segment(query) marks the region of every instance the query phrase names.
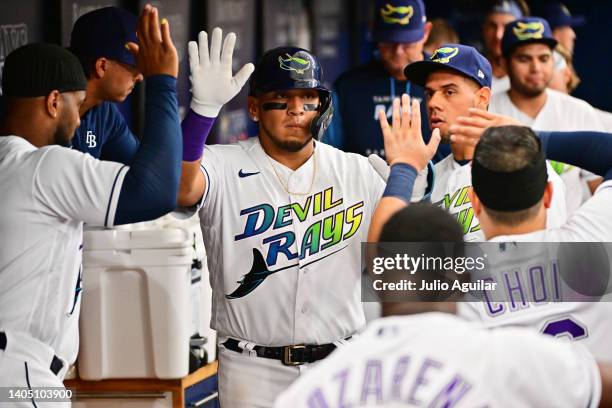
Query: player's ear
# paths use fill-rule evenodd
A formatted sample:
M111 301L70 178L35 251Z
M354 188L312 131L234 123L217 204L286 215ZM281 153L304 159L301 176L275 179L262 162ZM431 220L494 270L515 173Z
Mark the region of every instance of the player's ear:
M259 112L258 99L252 96L248 96L248 110L250 118L256 122L259 120Z
M61 101L61 93L57 90L52 90L47 96L45 101L45 105L47 113L53 118L57 118L59 114L59 108Z
M554 190L552 182L548 181L546 185L543 197L543 202L544 206L546 209L550 208L552 201L553 194L553 190Z
M424 36L421 41L422 41L423 45L427 41L431 32L433 25L431 22L426 22L424 26Z
M95 61L94 66L94 73L95 77L100 79L104 77L106 72L108 68L109 60L103 57L100 57Z
M475 193L472 187L468 191L468 195L469 199L472 204L472 207L474 211L474 215L479 218L482 211L482 206L477 195Z
M491 95L491 89L488 87L481 87L476 93L476 97L475 101L474 106L480 109L487 110L490 101Z

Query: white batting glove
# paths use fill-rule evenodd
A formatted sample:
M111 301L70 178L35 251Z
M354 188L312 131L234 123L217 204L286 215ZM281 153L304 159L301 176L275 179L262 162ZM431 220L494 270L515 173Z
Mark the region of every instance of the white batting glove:
M198 43L192 40L188 43L191 89L192 94L191 109L200 115L208 117L216 117L222 106L233 98L242 88L254 70L254 65L250 63L245 64L236 75L232 77L232 58L236 37L235 33L229 33L226 37L221 48L222 30L218 27L213 29L209 54L207 33L203 31L199 32Z

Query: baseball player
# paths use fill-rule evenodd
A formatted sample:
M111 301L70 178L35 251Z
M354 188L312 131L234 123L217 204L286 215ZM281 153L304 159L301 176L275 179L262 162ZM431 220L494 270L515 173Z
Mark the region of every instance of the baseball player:
M440 131L442 142L450 145L452 154L435 164L433 169L434 177L433 189L430 198L431 202L441 206L456 217L463 228L466 241L480 241L484 240L478 219L474 215L467 193L471 186L470 163L473 157L474 146L452 144L450 128L460 116L468 116L470 108L487 109L491 94L491 67L488 61L472 47L458 44L445 44L433 53L429 60L412 63L406 67L405 74L412 82L424 87L430 127ZM564 193L565 188L559 177L550 166L548 174L557 193L548 213L548 226L560 226L565 222L566 216ZM412 201L425 193L415 185Z
M549 1L543 3L536 9L534 14L543 18L550 24L554 38L572 55L574 54L574 48L576 39L576 35L574 28L579 27L585 24L586 20L583 15L572 15L567 6L560 2Z
M486 55L492 67L492 83L491 88L493 93L506 91L510 86L507 74L501 60L502 56L501 47L501 43L505 25L523 16L528 12L528 8L523 0L491 0L487 6L483 23L481 28L483 41Z
M374 322L358 337L310 370L277 399L275 407L304 407L313 408L354 406L401 407L504 407L509 406L534 407L599 407L602 383L610 385L609 367L601 365L601 373L592 356L581 345L561 343L524 328L507 328L491 332L451 314L434 312L435 303L426 303L426 313L411 316L382 318ZM383 228L380 241L393 242L462 242L463 232L453 217L436 207L426 204L413 204L393 215ZM399 310L405 302L394 302L394 310ZM410 226L399 231L397 226ZM609 393L608 387L603 387L604 393Z
M219 392L221 405L233 407L271 407L276 396L298 377L308 364L324 358L341 343L366 324L360 297L360 243L365 240L372 212L384 189L384 183L363 156L343 152L318 141L330 120L330 92L322 84L321 68L315 56L306 50L293 47L282 47L267 51L257 64L250 82L249 114L259 125L259 136L236 144L207 146L202 157L202 169L193 180L194 204L201 199L200 219L207 251L213 297L212 327L219 333Z
M481 205L474 202L477 197L471 188L467 193L486 239L495 241L562 242L600 241L607 242L612 238L609 217L605 209L609 204L609 194L604 182L598 193L582 207L572 218L559 228L546 229L547 215L545 209L550 207L554 191L550 182L546 182L546 163L542 160L540 173L523 175L523 181L510 179L510 174L497 174L498 180L487 187L492 191L486 197L495 197L497 210L492 213L500 214L498 220L492 220ZM612 335L612 324L598 323L612 315L612 306L609 302L595 303L585 303L559 302L516 309L508 305L515 300L511 299L505 303L462 303L460 309L463 314L483 320L487 325L494 326L516 324L531 326L551 335L568 336L580 339L599 361L612 361L608 345ZM609 153L605 148L611 136L607 134L583 132L569 133L551 132L547 140L553 140L556 150L549 146L547 153L550 159L569 158L566 162L603 175L612 167ZM519 134L514 144L501 137L492 142L486 156L492 156L487 163L496 163L496 168L504 163L525 166L544 153L538 151L536 140L531 140L531 157L526 156L525 150L521 150L519 143L529 143L528 135ZM405 195L406 186L414 184L411 178L394 175L392 167L387 183L405 187L400 195L382 198L374 214L369 233L369 242L378 240L381 228L393 213L406 206L411 197ZM450 129L454 133L451 139L454 143L475 146L487 122L481 118L472 121L476 126L468 127L455 125ZM418 132L419 124L405 120L400 121L411 124L401 126L395 118L390 128L386 120L380 120L386 141L394 132L401 132L406 135ZM534 258L516 255L517 265L536 262ZM491 114L492 122L503 123L510 119ZM528 185L539 177L544 177L544 184L538 187ZM399 105L393 114L399 119ZM418 109L418 104L412 104L412 111ZM474 178L474 161L470 169ZM492 317L491 310L499 310ZM474 190L478 193L475 182L473 182ZM409 102L405 96L404 107ZM574 150L567 152L564 148Z
M586 102L566 94L547 88L553 76L554 65L552 53L557 42L553 37L549 26L545 19L533 17L520 19L506 26L502 44L503 60L509 75L511 86L508 91L494 94L489 109L492 112L512 117L535 130L550 131L578 131L582 130L603 131L603 127L595 110ZM592 192L601 181L599 177L577 168L558 163L552 163L566 185L567 214L570 215L581 206L583 195L583 183L590 182Z
M138 48L129 49L125 44L136 44L136 34L137 16L123 9L114 7L106 7L84 14L75 22L71 35L70 49L80 60L87 77L87 97L80 109L81 124L71 142L73 148L101 159L114 161L130 165L138 148L139 142L135 135L130 131L124 118L117 108L116 103L123 102L132 91L135 85L143 79L141 72L137 68L134 53ZM237 74L234 81L223 81L224 88L218 87L219 71L227 59L221 60L220 55L229 56L230 63L236 39L235 34L230 33L221 47L222 31L217 28L212 31L211 61L195 75L192 71L190 76L192 96L190 107L182 123L183 143L183 166L187 167L194 162L197 170L205 141L222 106L239 92L254 68L252 64L246 64ZM183 196L190 193L181 188L178 199L179 204L183 204ZM201 32L201 38L207 38L207 32ZM211 95L218 99L211 101Z
M403 70L407 64L427 58L423 51L424 44L428 38L433 23L426 21L425 3L421 0L377 0L374 5L372 38L376 44L376 52L371 61L345 72L336 80L332 94L335 114L323 141L348 152L353 152L365 155L376 154L384 158L385 156L378 123L378 111L390 112L392 103L395 97L405 93L424 102L424 95L422 87L406 80ZM449 152L448 146L442 145L434 158L436 162L447 156ZM427 141L430 134L427 120L422 119L423 134Z
M612 237L612 219L609 214L612 189L610 180L605 181L591 198L560 228L545 229L545 208L549 203L554 192L547 183L534 185L543 165L538 161L544 152L538 151L538 144L527 128L517 127L488 128L477 147L474 160L480 160L479 169L472 165L473 189L470 196L475 213L479 217L484 234L489 241L498 242L609 242ZM511 303L515 302L524 303L510 295L505 303L486 300L481 303L462 303L458 309L464 316L482 321L487 327L518 325L532 326L545 333L559 337L568 337L582 342L599 361L612 361L609 345L612 338L612 305L608 302L593 303L564 301L545 303L529 302L524 307L514 308ZM612 144L612 135L594 132L539 132L543 148L549 158L578 166L609 179L612 174L609 149ZM489 178L486 183L476 181L475 170L485 172L489 168L502 171L512 165L524 167L526 162L535 163L523 169L524 177L535 180L520 187L512 180L514 169L505 177ZM456 143L475 144L483 130L473 127L468 131L461 129L453 137ZM523 253L515 253L517 265L532 264L539 260ZM558 260L545 254L540 256L546 263ZM526 143L530 150L517 148L519 143ZM507 200L506 205L499 202L502 198ZM590 274L597 274L602 271L594 270Z
M150 131L137 152L130 167L113 162L99 161L88 155L58 146L68 143L79 123L79 108L85 98L86 80L78 60L64 48L47 44L32 44L21 47L7 56L4 67L2 85L8 108L0 136L0 182L2 186L0 228L3 236L12 238L4 242L0 252L0 387L60 387L67 368L76 358L79 332L65 329L75 327L79 317L80 277L83 223L96 226L110 226L154 219L174 209L178 190L181 162L180 128L175 87L178 70L178 58L171 40L167 22L159 25L157 9L146 6L139 22L139 41L138 66L148 82L147 101L149 113L146 126ZM10 406L46 406L45 401L33 399Z

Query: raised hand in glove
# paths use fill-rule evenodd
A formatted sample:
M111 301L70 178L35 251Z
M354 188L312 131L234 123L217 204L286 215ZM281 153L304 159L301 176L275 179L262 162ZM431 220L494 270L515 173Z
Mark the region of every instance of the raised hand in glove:
M191 89L192 94L191 109L198 114L207 117L216 117L222 106L233 98L242 88L254 70L254 65L250 63L245 64L236 75L232 77L232 58L236 37L234 33L229 33L226 37L221 48L222 30L217 27L212 30L212 39L209 52L207 32L203 31L199 33L198 42L192 41L188 43Z

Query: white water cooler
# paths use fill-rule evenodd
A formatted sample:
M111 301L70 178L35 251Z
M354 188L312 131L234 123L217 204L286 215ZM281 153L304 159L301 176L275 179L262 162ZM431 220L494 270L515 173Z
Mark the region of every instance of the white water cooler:
M192 331L191 265L194 257L193 234L185 228L168 228L151 230L85 230L84 235L83 272L83 291L80 324L80 348L78 360L79 377L86 380L98 380L110 378L156 378L165 379L180 378L188 375L189 361L189 341Z

